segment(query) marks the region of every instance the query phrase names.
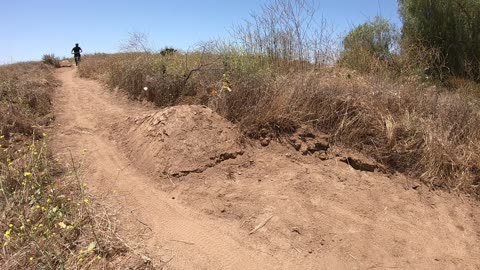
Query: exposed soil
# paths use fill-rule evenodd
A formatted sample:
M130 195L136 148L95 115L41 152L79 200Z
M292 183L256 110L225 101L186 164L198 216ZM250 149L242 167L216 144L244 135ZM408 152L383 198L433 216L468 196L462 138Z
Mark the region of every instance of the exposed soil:
M96 82L77 78L74 67L59 70L58 77L64 84L55 97L56 121L57 125L53 143L61 159L67 161L70 151L75 159L84 161L84 178L94 194L118 205L120 222L125 229L147 229L146 251L162 269L462 269L480 269L479 206L469 198L438 191L434 192L405 176L383 174L377 165L358 155L330 146L326 135L305 136L298 134L287 143L280 143L270 138L252 142L243 139L236 127L207 108L199 106L179 106L161 110L139 104L107 90Z
M201 173L225 160L232 159L244 153L238 130L230 123L208 108L200 106L184 106L168 108L152 114L147 114L140 117L129 117L127 121L119 123L114 129L114 133L123 135L119 138L125 142L125 148L130 150L128 157L136 162L138 166L148 172L152 171L156 174L162 174L177 177L186 175L190 173Z

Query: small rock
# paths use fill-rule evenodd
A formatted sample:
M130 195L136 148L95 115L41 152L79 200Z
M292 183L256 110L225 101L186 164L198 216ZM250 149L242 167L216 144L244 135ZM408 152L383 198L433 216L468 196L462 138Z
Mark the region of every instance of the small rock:
M419 189L421 185L420 184L415 182L414 184L413 182L412 189L417 190Z
M325 152L321 152L323 153L320 153L319 159L323 161L328 160L328 157L326 153Z
M287 153L285 156L288 158L290 158L292 156L291 153Z
M261 146L265 147L269 145L270 141L270 139L266 138L264 139L263 139L260 141L261 145Z

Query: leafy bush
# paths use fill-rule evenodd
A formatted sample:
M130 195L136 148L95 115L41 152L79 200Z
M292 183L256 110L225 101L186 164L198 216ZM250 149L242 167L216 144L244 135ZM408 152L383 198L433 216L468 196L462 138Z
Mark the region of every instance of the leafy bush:
M452 75L467 76L478 81L480 80L480 2L476 0L439 0L435 1L427 0L400 0L399 2L401 15L403 20L403 35L407 46L413 44L417 44L438 50L441 57L439 57L432 67L432 71L437 72L442 68Z
M177 52L177 50L171 47L166 47L160 51L160 54L163 56L171 55Z
M393 50L398 47L399 35L397 29L385 19L381 17L375 17L374 21L367 22L356 27L344 38L343 43L344 48L339 62L348 67L365 72L375 72L386 68L387 64L392 61L392 58L394 54Z

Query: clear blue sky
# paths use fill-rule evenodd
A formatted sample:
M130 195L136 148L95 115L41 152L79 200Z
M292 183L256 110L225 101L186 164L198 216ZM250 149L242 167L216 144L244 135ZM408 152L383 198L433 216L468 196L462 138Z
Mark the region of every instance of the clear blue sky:
M269 0L171 0L167 1L159 0L132 1L120 0L85 0L81 1L63 0L0 0L0 64L21 61L40 59L43 54L52 53L61 56L68 56L75 42L79 42L85 53L104 52L118 52L120 42L128 37L128 32L136 31L148 33L155 48L170 46L186 50L199 42L217 38L226 38L232 25L250 17L250 13L259 13L261 5ZM377 15L382 15L400 26L396 0L318 0L319 8L318 15L325 17L338 33L346 32L351 27Z

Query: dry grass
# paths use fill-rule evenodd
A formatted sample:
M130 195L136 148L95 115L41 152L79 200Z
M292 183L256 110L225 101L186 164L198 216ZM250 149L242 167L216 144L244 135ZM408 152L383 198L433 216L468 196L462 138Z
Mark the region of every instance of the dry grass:
M0 269L115 269L119 257L139 257L129 255L132 251L116 236L116 224L113 220L113 214L90 198L78 174L78 166L72 162L72 168L68 170L61 168L52 158L48 145L47 127L53 118L51 114L51 94L58 82L53 77L51 67L38 63L25 63L0 67L0 102L1 106L0 121L1 130L0 137L0 228L2 235L0 259ZM147 269L148 265L143 265L140 259L140 266ZM132 258L133 263L139 263Z
M308 124L332 135L333 141L359 150L375 158L390 168L413 176L420 177L433 187L441 187L453 190L461 190L478 194L480 159L480 105L479 100L458 92L440 91L434 87L415 83L387 81L374 76L359 76L347 70L342 70L335 67L321 69L317 71L301 72L277 77L274 83L265 88L244 90L233 85L234 92L230 95L225 95L217 109L221 114L240 122L253 135L260 128L270 128L278 133L289 132L301 125Z
M170 106L181 102L189 97L197 97L201 98L208 94L207 89L213 88L210 84L214 84L222 78L222 63L212 55L208 56L204 54L196 53L187 56L177 53L165 55L157 54L131 53L124 53L113 55L104 55L98 56L94 55L85 57L79 69L80 76L85 78L100 79L112 88L119 88L125 91L131 98L146 100L152 102L161 107Z
M209 105L226 118L240 125L246 133L254 137L260 129L267 128L279 135L290 132L302 125L310 125L322 131L330 133L334 142L359 150L375 158L390 168L422 179L433 187L464 191L473 194L479 194L480 174L480 108L478 96L478 85L452 79L453 91L443 87L436 87L424 77L411 74L419 74L418 65L411 67L402 62L391 71L383 71L389 66L379 62L372 63L370 74L363 74L336 66L324 66L298 69L295 64L273 62L257 56L248 56L228 52L207 58L211 64L202 68L190 78L188 87L172 87L167 83L183 76L196 66L202 66L199 60L195 65L182 69L184 56L177 54L177 58L162 58L156 55L136 55L135 59L110 56L110 60L105 61L102 70L106 74L110 86L117 86L138 98L154 101L158 95L175 95L167 102L156 102L160 107L178 103L186 92L192 92L198 97L197 102ZM143 96L141 89L145 86L155 89L153 97ZM223 91L225 83L232 88L233 92ZM157 67L166 67L166 77L163 70Z

